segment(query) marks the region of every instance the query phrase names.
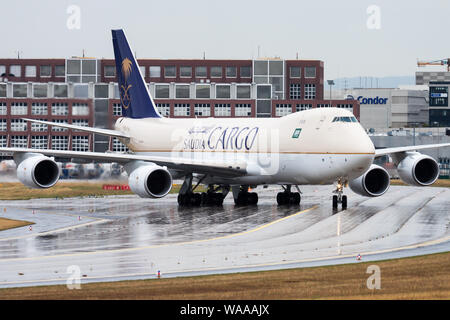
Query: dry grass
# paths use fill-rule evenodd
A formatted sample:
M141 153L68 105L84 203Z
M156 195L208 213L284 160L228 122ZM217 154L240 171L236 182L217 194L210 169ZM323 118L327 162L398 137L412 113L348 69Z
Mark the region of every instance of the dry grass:
M450 187L450 179L439 179L431 186L436 187ZM391 181L391 185L406 186L408 186L402 180L398 179L392 179Z
M0 231L1 231L14 228L21 227L34 224L34 222L24 221L8 219L4 218L0 218Z
M59 181L54 187L47 189L31 189L18 182L10 182L0 183L0 200L25 200L39 198L61 198L70 197L93 196L122 195L129 195L134 194L128 190L103 190L102 188L103 184L117 184L122 185L127 183L121 182L108 181L102 182L83 182ZM179 191L179 186L175 185L172 189L171 193Z
M69 290L64 286L51 286L26 288L0 289L0 299L7 299L186 299L193 300L216 299L268 299L272 300L285 299L450 299L450 253L439 254L394 260L352 264L347 265L246 273L179 278L130 281L90 284L81 284L81 290ZM377 264L381 270L381 290L369 290L366 285L367 278L371 275L366 273L368 265Z

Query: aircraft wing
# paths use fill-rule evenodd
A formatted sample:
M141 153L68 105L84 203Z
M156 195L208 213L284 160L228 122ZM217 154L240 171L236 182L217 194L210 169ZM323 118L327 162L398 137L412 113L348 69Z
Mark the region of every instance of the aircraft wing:
M446 147L450 146L450 143L444 143L442 144L437 144L419 145L413 146L397 147L378 149L375 150L375 157L379 157L392 154L418 150L435 148Z
M29 153L37 153L49 156L66 158L85 159L94 160L104 162L116 162L121 164L125 164L131 161L144 161L154 163L161 166L165 166L170 169L181 170L187 172L209 174L225 177L235 177L247 174L247 164L244 162L240 163L236 162L193 159L170 157L149 156L135 154L113 153L87 152L41 149L15 148L0 148L0 154Z
M87 132L99 134L107 136L117 137L121 138L125 138L129 139L131 137L130 136L122 132L115 130L87 127L74 125L61 123L56 123L48 121L38 120L34 119L22 118L23 120L47 125L51 126L55 126L64 128L77 130Z

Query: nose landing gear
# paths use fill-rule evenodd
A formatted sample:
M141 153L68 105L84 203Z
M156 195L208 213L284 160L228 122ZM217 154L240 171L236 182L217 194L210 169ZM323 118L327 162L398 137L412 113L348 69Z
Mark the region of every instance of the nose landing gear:
M336 189L332 192L337 194L332 196L332 203L333 209L337 209L339 202L341 205L343 210L347 209L347 196L345 195L343 195L344 184L347 185L347 183L340 179L339 178Z

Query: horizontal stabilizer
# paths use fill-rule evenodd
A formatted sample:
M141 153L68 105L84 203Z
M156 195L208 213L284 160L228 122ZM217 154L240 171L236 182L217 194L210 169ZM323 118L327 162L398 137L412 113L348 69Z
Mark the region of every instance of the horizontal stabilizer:
M131 137L130 136L119 131L115 130L96 128L81 126L74 125L62 123L58 123L47 121L31 119L26 118L22 118L23 120L31 122L43 124L51 126L55 126L70 129L94 133L102 135L128 139Z

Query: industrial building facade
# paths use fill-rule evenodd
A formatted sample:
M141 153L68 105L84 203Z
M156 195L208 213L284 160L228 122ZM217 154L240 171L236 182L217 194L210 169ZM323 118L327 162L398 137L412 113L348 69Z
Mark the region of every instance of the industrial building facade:
M324 100L324 69L322 60L292 60L270 59L248 60L176 60L142 59L137 61L161 115L172 118L229 117L279 117L298 111L320 107L337 107L349 109L359 118L359 102L355 100ZM118 140L82 132L26 122L21 118L29 118L103 128L112 128L117 118L121 116L121 108L117 83L115 61L111 59L72 58L68 59L0 59L0 147L13 147L48 148L63 150L90 151L102 152L127 150Z

